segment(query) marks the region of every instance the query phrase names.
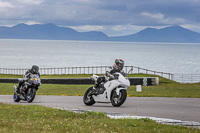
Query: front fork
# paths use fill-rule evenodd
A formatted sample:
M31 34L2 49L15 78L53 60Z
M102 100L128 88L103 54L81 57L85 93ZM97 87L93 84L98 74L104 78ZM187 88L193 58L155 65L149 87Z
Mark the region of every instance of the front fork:
M13 86L14 92L15 94L17 91L17 87L15 85Z
M111 98L112 93L113 89L117 88L120 84L114 80L110 81L109 81L104 84L104 88L105 86L107 93L107 97L109 101ZM119 95L119 91L120 91L119 89L118 93Z
M117 95L119 95L120 91L122 88L116 88L116 90L115 90Z

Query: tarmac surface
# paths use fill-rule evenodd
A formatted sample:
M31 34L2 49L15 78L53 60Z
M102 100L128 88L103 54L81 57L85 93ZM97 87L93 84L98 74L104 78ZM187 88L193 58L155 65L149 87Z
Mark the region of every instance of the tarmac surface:
M184 122L185 123L181 125L193 126L200 127L200 98L183 98L149 97L127 97L127 98L124 104L120 107L113 107L111 103L96 103L92 106L86 106L83 102L83 97L81 96L55 96L37 95L32 103L28 103L25 101L21 101L17 103L16 104L13 100L13 96L11 95L0 95L0 102L3 103L15 104L26 105L40 105L50 107L63 109L67 110L83 112L88 111L94 111L103 112L112 117L116 116L115 118L120 116L121 117L125 118L129 117L133 117L133 115L136 119L138 115L138 118L142 117L146 118L146 117L158 119L162 118L164 120L168 120L169 123L180 123L180 121ZM191 124L186 124L189 123Z

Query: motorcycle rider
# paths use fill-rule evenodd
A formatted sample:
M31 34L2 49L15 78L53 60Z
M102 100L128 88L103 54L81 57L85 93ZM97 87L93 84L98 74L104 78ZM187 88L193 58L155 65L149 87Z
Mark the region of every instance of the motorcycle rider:
M117 79L118 77L119 76L114 73L119 72L120 72L120 73L124 71L122 70L124 66L124 60L122 59L116 59L114 65L109 67L107 71L106 72L106 76L99 77L97 80L97 82L94 87L95 93L94 91L95 95L99 95L98 94L103 92L105 90L104 85L101 85L101 83L106 81L106 77L109 77L109 80Z
M40 78L39 67L37 65L33 65L31 69L28 69L26 73L23 75L23 79L21 79L19 80L19 84L16 89L16 93L19 93L19 90L22 85L29 79L31 74L35 74L39 76ZM26 85L23 91L24 91L28 88L27 87Z

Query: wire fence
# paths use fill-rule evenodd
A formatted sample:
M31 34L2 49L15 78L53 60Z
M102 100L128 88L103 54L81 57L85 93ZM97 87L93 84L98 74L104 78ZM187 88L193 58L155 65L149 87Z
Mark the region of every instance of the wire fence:
M173 74L172 80L177 81L175 82L186 83L196 83L200 82L200 74Z
M54 68L40 68L40 74L43 75L52 75L59 74L57 75L66 74L105 74L105 73L109 66L94 66L92 67L72 67ZM170 73L159 72L146 69L138 67L132 66L124 66L124 68L123 70L127 73L130 71L130 73L131 74L137 73L141 73L157 75L168 78L168 79L172 79L172 74ZM9 74L22 75L29 69L18 69L4 68L0 68L0 74Z
M124 66L124 69L123 69L127 74L130 71L130 73L131 74L137 74L139 73L156 75L167 78L168 79L183 83L191 83L200 82L200 74L174 74L162 72L155 71L138 67L132 66ZM40 74L43 75L51 75L74 74L105 74L105 73L109 66L91 66L89 67L71 67L53 68L40 68ZM0 68L0 74L11 74L18 75L22 75L29 69L20 69L4 68Z

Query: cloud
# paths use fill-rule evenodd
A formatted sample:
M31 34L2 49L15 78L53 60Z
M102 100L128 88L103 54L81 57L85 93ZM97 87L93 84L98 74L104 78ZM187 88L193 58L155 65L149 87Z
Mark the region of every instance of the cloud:
M153 14L146 12L142 12L141 14L142 16L146 16L154 19L163 19L164 15L160 13Z
M199 21L200 14L196 11L200 11L199 7L196 4L200 2L196 0L193 1L189 0L174 0L173 2L170 0L166 2L155 0L150 1L144 0L145 1L135 0L112 0L108 1L98 0L55 0L21 0L13 1L15 0L10 0L10 3L4 2L0 5L9 6L16 5L12 10L8 10L6 11L14 16L13 12L17 12L21 13L20 18L27 18L28 15L31 20L30 21L39 21L43 23L48 21L63 25L65 24L71 26L78 25L125 25L129 24L136 25L148 25L146 26L155 25L170 25L173 19L173 23L180 24L190 21Z
M32 23L53 23L57 25L74 27L75 29L84 30L88 29L106 31L110 33L118 32L125 34L126 30L128 34L131 29L134 33L136 30L130 26L141 27L158 26L175 25L193 25L191 24L200 25L200 10L199 6L200 4L200 0L170 0L166 1L156 0L109 0L108 1L102 0L5 0L0 0L0 25L14 25L22 22L31 24ZM110 32L107 30L113 30Z
M72 28L80 32L96 31L101 31L107 34L107 35L114 36L129 35L137 32L146 28L146 26L141 26L125 25L117 25L111 26L112 25L106 26L90 25L84 25L82 26L70 26L70 28ZM159 27L162 28L164 27Z
M25 4L32 5L38 5L44 2L44 0L16 0L18 1Z
M149 19L149 22L152 23L154 22L151 21L156 21L153 23L167 24L174 25L180 24L178 25L185 23L185 20L182 18L165 17L163 14L159 13L152 14L147 12L142 12L141 15L148 18L146 19Z
M127 27L123 25L115 25L117 26L113 26L112 29L112 30L116 31L120 31L128 29L127 28Z
M104 26L100 26L96 25L97 26L93 25L85 25L81 26L71 26L69 27L82 32L93 31L101 31L105 29L105 27Z
M193 31L198 32L200 33L200 24L198 23L195 23L191 24L187 24L181 25L182 27L193 30Z
M34 21L29 21L25 22L25 24L29 25L40 24L41 24L41 23Z
M14 7L11 3L7 2L0 1L0 8L10 8Z

